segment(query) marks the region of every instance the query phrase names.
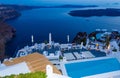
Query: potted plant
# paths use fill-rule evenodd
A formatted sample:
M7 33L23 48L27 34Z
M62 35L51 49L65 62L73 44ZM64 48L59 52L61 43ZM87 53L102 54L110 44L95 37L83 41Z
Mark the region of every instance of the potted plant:
M59 57L59 61L63 61L63 56L61 54Z

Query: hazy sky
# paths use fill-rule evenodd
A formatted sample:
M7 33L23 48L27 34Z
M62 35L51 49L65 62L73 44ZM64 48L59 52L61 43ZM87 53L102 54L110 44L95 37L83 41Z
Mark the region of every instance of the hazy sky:
M53 5L56 4L54 5L59 4L101 4L110 3L114 3L119 2L120 4L120 0L0 0L0 3L5 3L10 4L8 3L15 4L25 4L38 5L38 4L43 5Z

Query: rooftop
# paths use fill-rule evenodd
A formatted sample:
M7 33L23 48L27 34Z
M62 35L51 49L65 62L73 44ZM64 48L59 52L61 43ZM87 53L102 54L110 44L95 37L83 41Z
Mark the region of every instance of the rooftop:
M31 72L40 71L41 71L45 72L46 70L46 65L51 65L53 68L54 73L61 74L61 72L54 66L53 66L51 62L48 62L50 61L46 58L44 58L46 57L38 53L32 53L34 54L29 54L29 55L17 58L16 58L3 62L6 66L9 66L17 64L22 62L26 62L27 65Z

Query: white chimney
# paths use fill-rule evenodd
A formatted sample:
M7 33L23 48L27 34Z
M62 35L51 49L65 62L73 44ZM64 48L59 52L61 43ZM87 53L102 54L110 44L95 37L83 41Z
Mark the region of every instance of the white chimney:
M32 34L31 38L31 42L34 43L34 36Z
M69 44L70 39L68 34L67 37L67 41Z
M53 70L52 66L48 65L46 67L46 72L47 78L52 78L53 74Z
M50 32L49 34L49 43L51 46L52 42L52 36Z

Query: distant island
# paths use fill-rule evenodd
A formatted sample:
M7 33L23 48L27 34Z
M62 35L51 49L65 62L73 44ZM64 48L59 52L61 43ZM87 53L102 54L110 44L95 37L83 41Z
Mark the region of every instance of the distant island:
M80 8L93 7L99 7L96 5L77 5L65 4L67 5L63 5L53 6L44 6L47 8Z
M68 14L72 16L79 17L86 17L99 16L120 16L120 9L108 8L106 9L95 9L81 10L74 10L69 12Z

